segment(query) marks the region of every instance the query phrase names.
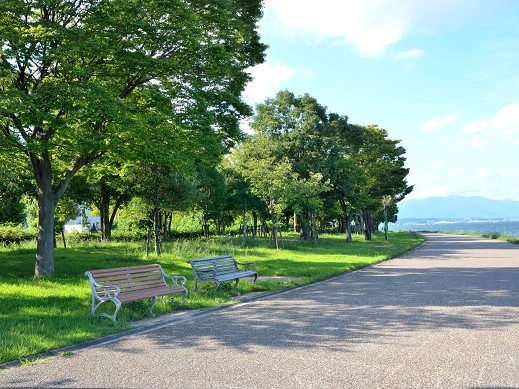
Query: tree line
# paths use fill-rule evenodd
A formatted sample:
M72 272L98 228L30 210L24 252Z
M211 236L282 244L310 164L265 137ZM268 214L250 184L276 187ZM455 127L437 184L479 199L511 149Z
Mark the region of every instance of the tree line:
M229 226L238 223L242 234L270 234L278 248L280 225L299 229L302 239L317 240L319 231L329 225L344 231L349 241L353 219L368 239L383 217L396 218L396 204L413 189L406 182L405 150L380 127L349 124L348 117L329 112L309 95L297 97L285 90L252 109L242 101L242 92L250 77L246 69L264 61L265 45L260 42L256 26L262 15L261 0L200 2L195 0L100 1L86 0L23 1L7 0L0 4L0 222L22 223L30 202L36 211L38 238L34 276L43 277L54 275L55 232L85 204L99 212L101 238L109 242L119 214L124 210L129 228L145 228L148 242L160 254L162 237L170 235L174 213L196 211L200 216L200 233L207 236L212 228L223 234ZM239 122L248 117L252 134L240 132Z

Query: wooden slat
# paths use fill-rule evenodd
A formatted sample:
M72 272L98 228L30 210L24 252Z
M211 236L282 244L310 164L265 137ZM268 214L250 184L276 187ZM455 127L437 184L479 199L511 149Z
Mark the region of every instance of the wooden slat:
M153 289L147 289L138 291L126 292L121 292L118 297L121 302L126 302L144 299L153 297L158 296L163 296L176 293L184 293L185 289L177 285L172 287L165 287Z
M97 283L105 286L110 285L117 285L121 290L119 297L122 301L130 301L133 299L139 299L161 295L165 295L185 291L182 286L175 286L171 287L166 284L161 273L159 265L155 264L146 265L93 270L90 272ZM102 293L103 288L98 287L97 290Z

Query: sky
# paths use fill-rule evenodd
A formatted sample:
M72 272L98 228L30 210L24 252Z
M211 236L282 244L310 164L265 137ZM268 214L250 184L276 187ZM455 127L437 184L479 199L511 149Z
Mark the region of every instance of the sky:
M308 93L329 111L348 116L349 122L362 125L375 124L387 130L389 139L399 140L406 151L409 184L414 185L414 190L406 199L457 195L519 200L519 0L319 0L265 0L264 15L259 26L262 42L268 45L265 63L248 70L254 79L245 87L244 100L253 106L275 96L278 91L286 89L298 96Z

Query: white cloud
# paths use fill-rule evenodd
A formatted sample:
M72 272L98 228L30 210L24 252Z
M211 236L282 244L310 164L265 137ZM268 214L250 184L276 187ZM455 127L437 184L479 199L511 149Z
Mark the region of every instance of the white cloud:
M490 177L494 174L493 169L491 169L486 167L484 168L480 168L477 172L477 176L480 178L485 178Z
M406 51L397 53L395 56L395 61L398 63L411 63L409 62L417 59L423 56L423 50L419 49L411 49Z
M465 175L466 171L466 169L462 167L457 167L455 168L450 170L447 174L451 177L457 177Z
M487 144L487 142L485 138L479 136L475 136L470 139L469 143L472 147L477 148L482 148L486 146Z
M249 69L249 72L253 78L251 82L246 87L243 93L245 100L256 102L262 101L269 97L273 97L281 88L281 84L296 74L296 69L291 68L281 64L272 64L267 62Z
M403 17L402 12L392 12L392 1L380 0L365 2L337 0L322 0L318 2L311 0L267 0L265 3L266 15L273 19L269 28L289 38L304 36L316 42L320 42L324 39L331 39L338 43L353 45L356 51L364 55L375 56L382 54L387 46L397 42L401 39L406 30L405 21L408 17Z
M480 134L473 138L471 143L475 146L479 146L483 138L505 141L513 143L519 143L519 101L510 104L504 107L497 112L492 117L471 122L464 126L461 131L466 134Z
M421 128L425 131L431 131L439 129L448 125L451 123L461 115L460 113L452 113L454 114L449 114L439 118L434 118L427 121L422 124Z
M467 16L465 0L445 0L441 1L435 0L408 1L394 0L372 0L368 1L348 0L265 0L265 17L261 27L271 33L289 38L305 38L314 43L318 43L328 38L337 43L350 45L360 54L366 56L379 56L385 53L386 48L400 41L406 36L417 31L421 32L428 29L432 25L445 23L464 11ZM406 53L408 55L419 55L419 51Z

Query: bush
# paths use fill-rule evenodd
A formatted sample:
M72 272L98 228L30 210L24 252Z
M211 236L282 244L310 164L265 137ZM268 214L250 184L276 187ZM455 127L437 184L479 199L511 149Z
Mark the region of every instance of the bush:
M501 236L502 235L498 232L490 232L482 235L483 237L488 238L495 239L499 239Z
M34 236L30 234L24 232L21 226L9 223L0 225L0 242L5 245L9 245L14 243L17 244L21 243L23 241L30 240L34 238Z

